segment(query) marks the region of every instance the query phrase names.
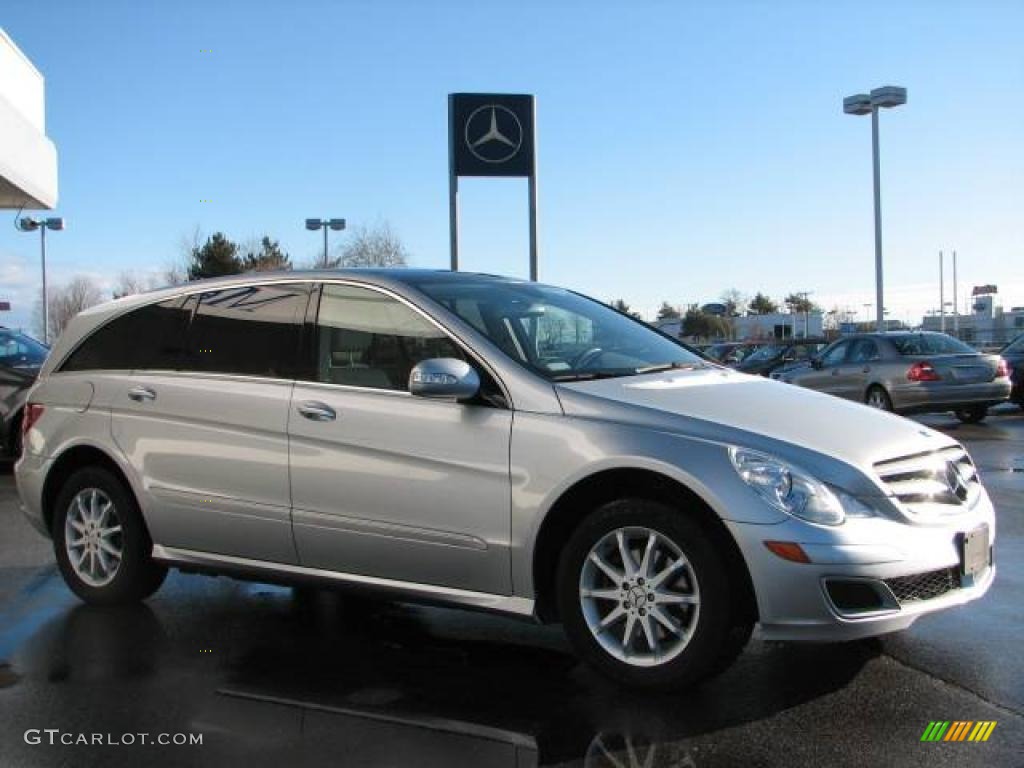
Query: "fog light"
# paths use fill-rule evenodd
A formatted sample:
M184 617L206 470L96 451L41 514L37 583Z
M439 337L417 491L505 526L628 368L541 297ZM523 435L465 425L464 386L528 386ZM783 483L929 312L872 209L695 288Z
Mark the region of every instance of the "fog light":
M765 541L764 544L773 554L785 560L798 563L810 563L811 561L809 557L799 544L794 542L776 541Z

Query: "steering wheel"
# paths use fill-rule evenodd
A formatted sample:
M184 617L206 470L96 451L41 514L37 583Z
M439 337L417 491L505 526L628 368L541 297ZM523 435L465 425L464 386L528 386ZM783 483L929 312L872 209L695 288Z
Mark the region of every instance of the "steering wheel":
M584 370L599 357L603 352L603 348L594 346L584 351L576 357L571 366L578 370Z

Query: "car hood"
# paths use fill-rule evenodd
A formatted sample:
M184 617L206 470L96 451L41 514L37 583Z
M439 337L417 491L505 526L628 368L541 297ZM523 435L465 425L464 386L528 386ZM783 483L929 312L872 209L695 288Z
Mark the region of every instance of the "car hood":
M704 370L673 372L560 384L557 389L567 416L589 416L685 433L719 442L739 441L745 446L759 448L784 443L793 450L783 450L789 457L808 450L865 468L880 460L935 450L956 443L951 438L914 421L836 397L760 377L717 368ZM765 440L749 440L744 436L757 436Z

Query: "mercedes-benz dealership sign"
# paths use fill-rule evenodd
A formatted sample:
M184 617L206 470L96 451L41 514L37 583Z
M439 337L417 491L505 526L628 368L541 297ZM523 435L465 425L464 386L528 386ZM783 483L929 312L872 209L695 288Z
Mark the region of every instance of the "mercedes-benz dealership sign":
M532 176L535 172L534 131L534 99L533 95L479 94L460 93L449 95L450 115L450 142L454 175L460 176Z

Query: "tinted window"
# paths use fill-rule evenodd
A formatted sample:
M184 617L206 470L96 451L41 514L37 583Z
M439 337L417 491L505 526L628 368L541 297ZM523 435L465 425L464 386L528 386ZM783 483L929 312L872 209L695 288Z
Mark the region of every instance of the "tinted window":
M299 346L302 320L308 300L309 285L300 283L233 287L199 294L197 307L188 332L184 368L195 371L284 378L293 377Z
M317 380L326 383L394 390L406 390L410 371L415 364L426 359L444 357L467 359L461 348L438 328L404 304L380 292L357 287L329 284L324 286L320 302L317 324Z
M974 349L960 341L944 334L934 333L922 333L922 334L894 336L888 338L900 354L907 356L948 354L977 354Z
M848 345L848 341L841 341L836 343L831 347L826 350L822 356L822 363L826 366L837 365L841 363L845 356Z
M100 370L176 369L180 362L190 308L183 297L177 297L166 301L142 307L112 320L94 332L74 351L61 367L63 371Z

